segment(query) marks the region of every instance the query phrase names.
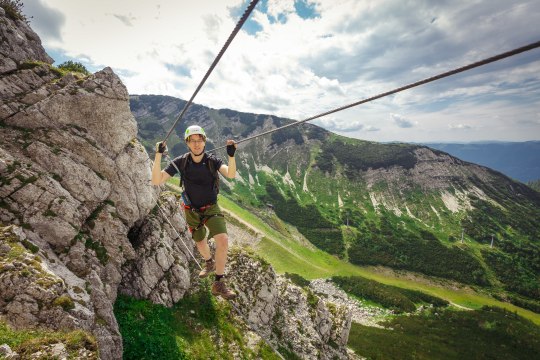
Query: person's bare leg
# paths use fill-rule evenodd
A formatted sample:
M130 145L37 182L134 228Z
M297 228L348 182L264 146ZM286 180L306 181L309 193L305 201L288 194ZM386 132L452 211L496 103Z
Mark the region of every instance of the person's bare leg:
M195 243L198 250L201 255L205 260L209 260L211 258L211 254L207 239L205 239Z
M215 271L215 263L211 256L211 252L208 243L209 242L205 239L196 243L197 249L201 255L205 259L205 263L199 274L199 278L205 278L211 273Z
M211 293L216 296L218 295L228 300L236 298L236 293L229 289L225 283L221 279L224 274L225 270L225 266L227 261L228 243L228 236L225 232L214 236L214 238L216 245L216 252L215 256L216 268L216 278L212 286Z
M226 260L227 262L228 244L228 236L226 233L214 235L214 239L216 244L215 263L216 261L216 275L223 275L225 270Z

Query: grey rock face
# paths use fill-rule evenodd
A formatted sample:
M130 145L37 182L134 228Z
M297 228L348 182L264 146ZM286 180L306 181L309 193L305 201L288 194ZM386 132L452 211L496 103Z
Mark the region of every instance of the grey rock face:
M181 231L186 225L175 195L171 193L164 193L152 213L140 224L132 228L131 237L141 241L134 244L135 252L135 258L125 263L122 269L123 281L120 285L119 291L124 294L143 299L149 299L154 303L171 306L182 298L190 285L190 272L188 265L195 253L194 242L186 236L185 231Z
M352 316L352 321L363 325L382 328L384 328L376 322L381 318L386 317L392 313L391 311L372 306L368 306L359 301L348 296L346 292L342 290L329 280L325 279L317 279L310 282L310 288L320 297L335 304L338 304L346 307L350 309Z
M0 17L0 74L16 70L17 66L28 60L35 60L47 63L52 64L53 60L46 53L41 44L41 41L35 32L22 20L13 20L6 16L5 11L1 8Z
M348 359L346 347L351 324L351 312L348 307L335 304L320 298L309 289L300 288L281 276L276 275L270 265L252 255L237 250L232 252L230 264L231 284L239 295L233 302L234 306L257 333L273 344L275 348L283 347L303 359Z

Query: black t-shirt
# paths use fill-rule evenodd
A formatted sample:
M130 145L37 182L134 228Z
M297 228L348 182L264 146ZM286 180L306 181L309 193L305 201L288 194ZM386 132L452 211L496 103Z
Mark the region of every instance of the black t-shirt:
M185 190L191 202L193 207L198 208L209 204L213 204L217 202L217 192L214 186L214 178L209 169L207 162L209 161L213 161L215 170L218 172L224 161L212 155L210 156L205 153L201 162L197 163L194 162L191 156L189 156L186 164L185 173L183 176L183 181ZM163 170L171 176L173 176L178 172L172 163L171 163ZM180 156L172 160L181 172L180 165Z

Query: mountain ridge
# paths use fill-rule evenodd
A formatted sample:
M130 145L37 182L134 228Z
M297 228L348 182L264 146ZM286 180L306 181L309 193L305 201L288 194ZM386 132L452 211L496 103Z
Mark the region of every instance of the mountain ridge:
M540 179L540 141L533 140L529 141L518 142L500 141L489 141L460 143L456 142L449 143L439 142L428 142L423 144L433 148L447 152L463 160L486 166L501 172L510 177L518 180L524 183Z

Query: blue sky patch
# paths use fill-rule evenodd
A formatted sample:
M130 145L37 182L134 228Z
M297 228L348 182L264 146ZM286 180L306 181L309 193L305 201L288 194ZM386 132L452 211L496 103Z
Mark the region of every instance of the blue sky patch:
M54 60L53 66L58 66L70 60L74 62L80 63L85 66L87 70L93 73L102 69L103 68L94 66L86 61L76 58L71 57L66 55L64 52L56 50L52 50L48 49L47 52L50 57Z
M315 4L311 3L307 0L297 0L294 4L297 15L304 19L318 18L320 15L315 8ZM267 15L268 19L271 24L278 23L285 24L287 20L286 14L281 13L276 17L268 15L268 0L260 0L255 9ZM244 24L242 29L251 35L255 35L258 32L263 30L262 26L255 21L250 16ZM241 6L233 8L230 11L232 17L239 20L250 2L246 0Z
M182 65L178 65L167 63L165 63L165 66L168 70L173 72L178 75L183 76L190 76L190 69L187 67Z
M246 31L250 35L254 35L258 32L263 30L262 26L252 19L252 16L250 16L243 25L242 30ZM237 21L241 20L240 19L251 2L252 1L245 1L239 6L230 8L230 13L231 17ZM267 11L267 0L262 0L264 1L259 1L254 10L255 11L257 10L266 13Z
M296 1L295 2L295 8L298 15L299 16L304 19L310 19L320 17L320 14L316 11L314 3L310 3L306 0L298 0Z

